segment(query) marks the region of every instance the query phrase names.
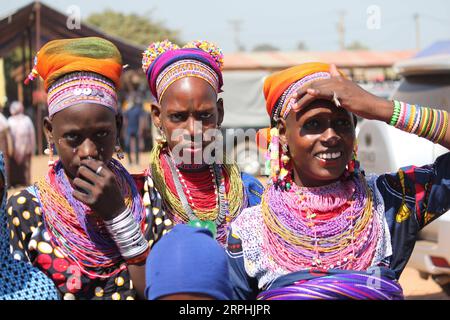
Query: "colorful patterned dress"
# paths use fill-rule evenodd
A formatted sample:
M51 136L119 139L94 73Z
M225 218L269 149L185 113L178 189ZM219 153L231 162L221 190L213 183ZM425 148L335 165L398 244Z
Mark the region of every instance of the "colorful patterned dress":
M10 232L10 244L13 257L17 260L29 262L44 272L55 284L63 300L133 300L138 297L129 274L125 261L108 268L94 268L90 270L94 274L108 274L118 270L113 276L104 278L92 276L83 273L77 263L65 256L59 247L52 243L43 216L42 207L38 198L35 185L30 187L15 194L8 201L7 215ZM145 224L144 234L148 240L150 231ZM136 181L142 181L144 175L137 175L133 177Z

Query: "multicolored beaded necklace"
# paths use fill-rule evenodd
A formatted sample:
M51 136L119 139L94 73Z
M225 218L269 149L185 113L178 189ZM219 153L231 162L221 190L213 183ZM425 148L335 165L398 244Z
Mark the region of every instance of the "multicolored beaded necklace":
M312 268L330 269L365 270L370 266L373 259L381 228L381 222L374 212L373 197L365 179L362 175L354 175L344 181L340 181L324 187L311 188L299 187L294 184L290 191L281 191L272 185L267 188L262 200L262 206L264 243L263 247L278 265L291 272Z
M73 189L62 168L62 163L59 161L51 167L46 177L36 184L38 195L42 208L45 225L50 236L52 245L60 248L64 255L77 264L83 273L96 278L107 278L125 269L126 265L115 244L111 239L104 225L103 220L99 217L87 206L73 197ZM125 205L130 208L136 221L142 225L145 215L145 211L142 200L133 179L123 166L116 160L112 159L108 164L108 168L112 170L115 175L125 201ZM100 274L91 271L95 268L110 268L121 265L110 273Z
M165 205L168 209L168 213L173 219L175 223L194 223L199 222L198 227L202 223L214 224L217 229L217 240L221 243L225 243L227 235L227 227L229 223L245 206L247 201L239 171L235 165L220 165L214 164L208 167L203 166L190 170L176 166L168 151L159 146L152 151L151 158L151 172L156 188L160 192Z

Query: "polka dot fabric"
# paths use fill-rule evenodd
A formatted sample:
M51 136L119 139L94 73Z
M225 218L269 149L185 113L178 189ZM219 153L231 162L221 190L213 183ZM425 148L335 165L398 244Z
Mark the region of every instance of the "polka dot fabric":
M34 186L13 195L8 201L7 214L11 252L15 259L24 262L30 262L44 272L55 284L62 299L69 300L136 300L137 296L127 268L116 275L106 279L90 277L82 273L76 263L67 259L62 253L60 249L52 244L43 220L41 207ZM146 221L144 234L151 247L165 234L172 229L174 223L163 208L163 204L160 194L154 187L153 182L148 173L138 175L132 175L143 197L146 213ZM113 268L106 270L102 270L101 273L110 273ZM100 270L95 270L98 274Z
M58 293L52 281L42 273L39 269L24 261L17 261L10 253L9 238L13 237L23 240L27 237L24 233L11 230L8 229L8 225L13 222L8 223L8 216L11 216L12 210L5 210L6 200L6 193L2 195L0 213L0 300L54 300L59 298ZM1 172L5 177L3 161L3 157L0 152L0 166ZM28 220L31 218L26 211L22 218ZM15 219L14 223L20 226L20 220Z
M11 232L10 239L12 254L17 259L30 262L41 270L51 279L56 286L62 299L67 300L135 300L137 296L127 268L111 277L101 278L83 274L75 261L71 261L65 257L59 247L53 245L43 220L40 203L37 197L35 187L30 187L10 197L8 204L8 221ZM121 267L125 261L120 264L109 268L91 270L98 274L107 274ZM144 232L147 237L149 232Z

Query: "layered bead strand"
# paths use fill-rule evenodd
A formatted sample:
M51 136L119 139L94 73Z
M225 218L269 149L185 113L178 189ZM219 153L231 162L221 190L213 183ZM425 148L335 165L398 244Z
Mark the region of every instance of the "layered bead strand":
M273 185L265 193L262 204L262 210L264 222L264 248L276 263L291 272L310 268L363 270L370 265L377 243L377 239L381 226L379 221L373 213L372 197L364 179L358 177L345 182L338 182L329 186L318 188L300 188L294 185L292 189L281 196Z
M38 196L43 208L44 221L53 244L60 247L65 256L80 266L82 272L92 277L107 278L126 268L125 261L107 230L104 221L98 217L85 205L73 197L73 189L64 173L60 161L50 168L46 179L38 182ZM115 175L124 198L127 209L134 220L141 229L145 215L145 211L142 200L133 179L119 162L113 159L108 165ZM117 266L121 264L119 268L111 268L111 272L99 275L92 270L100 267L105 268Z

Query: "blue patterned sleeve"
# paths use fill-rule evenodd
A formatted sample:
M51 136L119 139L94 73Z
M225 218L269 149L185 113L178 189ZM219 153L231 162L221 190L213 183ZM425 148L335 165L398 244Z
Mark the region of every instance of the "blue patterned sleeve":
M248 207L259 205L261 201L261 197L264 190L263 186L259 180L252 176L246 173L241 173L242 180L244 184L244 188L245 188L248 200Z
M382 175L379 179L378 184L384 192L383 197L385 201L386 209L395 208L395 216L392 217L396 223L401 223L406 220L413 219L417 225L419 230L446 212L450 209L450 153L446 153L438 158L433 164L420 167L412 166L401 168L397 173Z
M377 182L377 187L383 197L386 221L389 227L393 252L389 260L389 267L396 272L398 278L406 265L412 253L419 231L427 225L445 213L450 209L450 153L446 153L438 158L433 164L420 167L412 166L402 168L396 172L391 174L385 174L378 177Z
M255 300L257 296L258 292L257 279L249 277L245 269L244 262L242 247L242 243L240 239L230 230L227 241L226 253L227 253L230 269L230 280L232 284L233 288L233 294L235 300Z

